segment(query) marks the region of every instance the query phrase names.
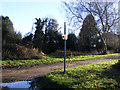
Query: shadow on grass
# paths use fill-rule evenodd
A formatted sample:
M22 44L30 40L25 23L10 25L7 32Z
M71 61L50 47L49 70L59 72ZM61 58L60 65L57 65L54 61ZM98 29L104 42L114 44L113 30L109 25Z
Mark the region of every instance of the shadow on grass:
M72 81L72 84L69 85L76 84L77 86L77 84L79 85L81 83L85 83L86 86L86 82L89 81L90 81L90 85L91 84L93 83L95 88L103 88L103 89L107 88L114 89L112 88L119 89L120 89L120 68L118 68L118 64L114 64L116 65L113 65L103 69L103 70L99 72L100 71L91 70L87 70L87 72L85 71L79 71L79 73L72 75L74 74L72 73L66 72L67 77L68 77L78 80L76 81ZM52 79L51 81L51 78L47 78L45 75L44 77L40 77L35 80L32 82L31 83L31 88L39 87L40 88L67 88L70 86L68 85L66 84L68 83L64 84L66 83L62 84L58 84L54 79L54 83ZM54 75L59 74L59 75L64 77L64 76L63 72L56 71L55 73L54 71ZM90 76L92 73L96 76L95 77L88 79L87 80L86 76ZM94 85L97 83L94 83L94 80L96 80L98 85ZM80 81L80 77L82 78ZM76 73L75 70L74 73ZM82 73L84 75L81 75ZM79 75L77 74L81 74ZM84 86L83 87L84 89Z
M49 88L66 88L68 87L58 84L56 83L58 82L54 82L52 81L48 78L44 76L43 77L39 77L34 79L31 83L28 83L32 86L28 87L32 89L38 88L40 89Z
M116 63L115 65L109 66L110 67L104 68L106 70L101 73L100 77L108 78L108 80L106 82L103 83L106 84L106 85L108 88L116 88L116 89L120 89L120 65L118 65L118 63ZM113 81L111 81L109 82L109 80L112 80L113 79ZM118 83L115 83L115 81ZM114 81L114 80L116 80Z

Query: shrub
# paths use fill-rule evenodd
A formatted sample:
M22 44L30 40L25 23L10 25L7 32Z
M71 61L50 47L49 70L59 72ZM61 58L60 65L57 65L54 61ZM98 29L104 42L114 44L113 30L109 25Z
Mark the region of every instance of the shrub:
M2 59L25 59L38 58L42 58L43 56L42 52L39 53L37 49L30 49L23 46L21 46L17 44L7 44L9 45L4 45L2 48Z
M66 56L69 57L77 56L84 55L88 54L89 53L85 53L74 51L66 50ZM64 51L62 50L58 50L50 54L56 57L64 57Z

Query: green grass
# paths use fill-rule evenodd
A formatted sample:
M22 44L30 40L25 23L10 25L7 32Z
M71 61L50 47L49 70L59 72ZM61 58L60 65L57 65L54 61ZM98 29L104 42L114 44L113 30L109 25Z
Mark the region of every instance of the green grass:
M45 58L36 60L35 59L27 60L6 60L0 61L0 64L1 62L3 66L8 67L12 67L26 65L30 65L45 64L50 64L58 62L63 62L64 60L64 58L58 58L49 57ZM118 53L113 53L115 54L100 55L94 55L80 56L76 56L71 58L67 58L66 61L74 61L85 60L99 58L110 56L118 55Z
M108 71L107 67L111 66L118 62L118 60L114 60L114 61L105 62L94 64L87 65L71 68L67 69L65 74L63 74L63 70L59 70L53 71L53 72L46 75L40 82L42 82L42 86L44 87L61 88L76 88L74 89L83 88L119 88L120 90L120 76L113 74L114 72L110 68ZM39 84L38 82L37 84Z

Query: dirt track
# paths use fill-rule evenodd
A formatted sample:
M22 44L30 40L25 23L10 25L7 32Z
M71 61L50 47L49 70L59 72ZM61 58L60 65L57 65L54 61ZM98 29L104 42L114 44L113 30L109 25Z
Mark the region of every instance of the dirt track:
M31 79L43 76L46 74L51 72L55 70L62 69L64 68L64 66L63 62L58 62L60 63L57 63L45 65L29 66L24 67L12 68L3 69L2 72L2 82L11 82L18 81L27 80L31 80ZM119 56L115 56L102 58L98 59L94 59L82 61L77 61L67 62L66 65L67 68L79 66L83 65L96 63L100 62L111 61L119 58L120 60L120 54Z

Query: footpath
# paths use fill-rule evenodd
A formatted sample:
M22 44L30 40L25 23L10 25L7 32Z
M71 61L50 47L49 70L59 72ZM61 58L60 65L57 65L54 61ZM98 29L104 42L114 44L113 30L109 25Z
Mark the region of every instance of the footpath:
M62 69L64 68L64 63L62 62L58 62L60 63L48 64L38 65L30 66L26 66L14 68L10 68L2 69L2 81L3 83L10 82L21 81L25 80L24 81L33 79L39 77L41 77L47 74L48 73L53 72L51 71ZM85 60L81 61L77 61L67 62L66 64L66 68L68 68L80 66L84 65L97 63L102 62L110 61L118 59L120 59L120 55L114 55L116 56L107 57L96 59Z

